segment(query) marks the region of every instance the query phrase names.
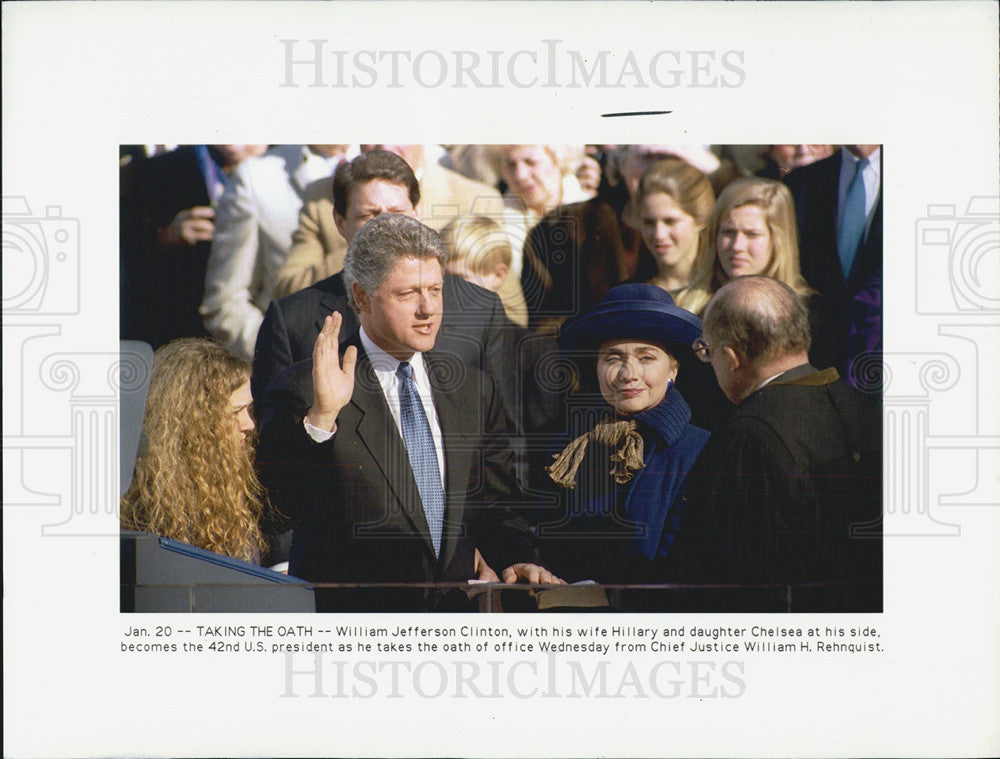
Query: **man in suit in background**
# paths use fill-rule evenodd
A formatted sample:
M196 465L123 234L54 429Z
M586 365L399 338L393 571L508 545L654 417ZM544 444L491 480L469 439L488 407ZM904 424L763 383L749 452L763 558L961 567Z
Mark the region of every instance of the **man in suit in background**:
M518 420L513 362L513 331L496 294L445 273L443 322L436 347L439 352L451 354L470 366L488 371L501 386L505 409L512 420ZM258 403L263 400L270 380L288 366L309 357L326 316L337 310L343 315L341 338L346 338L357 326L342 273L338 272L305 289L271 302L259 330L254 357L252 384L253 394ZM343 238L350 242L361 228L380 213L391 212L417 217L421 196L420 187L412 170L402 158L388 151L369 151L340 166L334 176L330 214Z
M122 338L146 341L155 349L176 338L206 336L198 310L203 294L206 268L214 226L214 206L229 181L229 176L244 158L264 153L265 145L186 145L137 163L121 199L120 216L120 333Z
M807 362L810 337L808 315L799 297L786 285L762 276L737 278L720 289L708 304L703 324L703 337L693 346L701 359L709 361L725 394L737 407L732 416L711 437L689 478L688 503L670 559L674 568L672 580L753 584L849 583L818 601L816 610L881 611L881 408L876 396L859 392L840 380L836 368L818 371Z
M802 274L811 286L829 299L841 337L840 351L835 364L851 385L862 387L873 368L867 363L880 358L882 329L882 240L881 145L844 145L833 156L793 171L784 178L794 198L798 230ZM864 359L867 366L854 366Z
M340 313L327 316L315 343L312 359L295 365L275 379L266 406L262 437L263 476L276 505L296 521L289 573L316 582L395 583L497 580L491 566L501 569L503 581L559 582L535 562L534 536L508 506L519 498L504 410L493 379L471 368L456 370L454 358L433 352L443 312L443 266L448 253L436 233L405 214L383 214L370 221L354 237L345 260L343 282L360 325L340 354ZM451 609L446 593L411 593L371 601L374 608ZM348 607L368 606L361 595L347 603Z
M501 219L504 202L496 189L468 178L440 164L433 154L435 147L422 145L361 145L362 152L380 150L394 153L409 165L419 184L419 218L437 232L458 216L479 214ZM340 224L336 222L336 208L330 204L335 192L331 191L332 180L320 183L307 194L299 219L299 225L294 235L292 249L278 276L275 293L279 297L299 290L340 271L343 254Z

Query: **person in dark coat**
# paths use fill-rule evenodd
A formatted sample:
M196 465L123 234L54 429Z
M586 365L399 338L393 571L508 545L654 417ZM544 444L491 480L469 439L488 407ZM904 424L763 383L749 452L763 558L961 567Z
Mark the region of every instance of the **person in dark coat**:
M668 554L681 514L686 476L708 438L707 432L690 424L690 410L675 386L679 354L691 351L691 342L700 332L700 318L676 306L666 291L650 284L630 284L613 287L596 307L563 325L559 338L560 348L570 355L597 361L590 364L590 374L595 374L601 397L570 411L571 428L557 440L554 450L559 452L547 470L551 481L540 508L538 528L545 560L559 575L570 581L589 579L607 583L646 582L652 575L654 565Z
M882 215L882 148L878 145L846 145L828 158L792 171L785 179L794 199L801 254L801 272L811 286L829 300L835 333L839 338L833 364L851 385L864 389L867 380L864 370L854 369L855 365L868 366L881 362L882 340L882 320L881 291L883 254ZM858 331L864 335L856 340Z
M214 207L232 173L241 161L266 149L266 145L188 145L136 163L120 202L120 337L148 342L155 349L179 337L207 337L198 309L203 298L208 256L214 231Z
M448 254L437 233L405 214L380 214L355 235L345 258L344 281L360 326L341 349L341 313L326 316L311 359L293 365L272 382L272 394L262 413L261 475L275 504L295 522L288 573L313 582L358 583L460 583L469 580L560 582L535 562L535 540L526 523L508 507L521 499L507 434L509 426L493 378L434 350L443 314L443 266ZM448 610L463 594L417 589L381 593L317 593L318 610Z
M744 178L730 184L718 199L707 223L705 237L712 254L700 256L700 267L689 286L675 296L678 304L702 316L712 295L724 284L740 276L762 274L787 284L804 300L809 313L811 333L810 361L820 369L834 365L837 344L844 336L836 332L838 327L833 321L830 301L814 289L802 275L799 264L800 255L793 198L787 187L780 182L758 178Z
M877 396L859 392L840 380L836 368L817 370L808 362L809 324L805 306L788 285L763 276L747 276L728 283L713 296L706 311L703 336L697 344L700 358L711 363L722 389L737 408L726 424L712 435L692 473L688 491L691 518L684 521L671 556L673 580L724 583L828 586L819 597L814 592L812 610L881 611L881 409Z

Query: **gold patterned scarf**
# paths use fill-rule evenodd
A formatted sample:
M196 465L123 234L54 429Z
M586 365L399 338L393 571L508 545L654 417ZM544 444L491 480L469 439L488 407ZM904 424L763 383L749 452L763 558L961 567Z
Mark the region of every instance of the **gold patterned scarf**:
M590 440L617 449L610 457L612 467L609 473L617 484L625 484L631 480L634 472L643 467L644 444L641 435L637 432L635 420L601 421L591 431L577 437L566 446L562 452L554 456L554 461L546 470L554 482L562 487L572 489L576 487L576 475Z

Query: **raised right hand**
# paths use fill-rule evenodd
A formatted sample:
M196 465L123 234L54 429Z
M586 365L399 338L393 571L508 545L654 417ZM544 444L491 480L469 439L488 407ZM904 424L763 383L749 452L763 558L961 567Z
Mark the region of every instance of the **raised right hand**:
M357 357L357 347L349 346L344 353L342 364L339 352L339 334L342 321L341 313L335 311L325 318L323 327L314 343L312 376L313 384L313 404L308 413L306 419L312 425L318 428L333 431L340 410L349 402L353 393L355 368Z

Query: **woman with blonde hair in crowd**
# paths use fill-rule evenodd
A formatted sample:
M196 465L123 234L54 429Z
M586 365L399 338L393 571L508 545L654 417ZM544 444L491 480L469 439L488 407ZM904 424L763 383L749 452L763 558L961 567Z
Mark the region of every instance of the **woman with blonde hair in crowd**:
M513 271L519 278L523 264L523 246L531 230L544 215L559 206L583 201L593 197L594 193L582 189L574 171L584 159L583 145L502 145L496 147L495 156L498 171L506 186L503 224L510 240L513 256Z
M733 182L720 194L705 231L705 238L711 254L704 256L691 284L677 295L677 304L701 316L713 294L730 280L747 275L763 275L782 282L792 288L805 302L809 310L813 337L810 359L817 368L829 367L835 335L830 334L829 304L806 281L800 271L798 238L793 199L787 187L779 181L760 178L745 178Z
M667 158L657 162L644 172L640 180L635 199L635 209L642 242L634 280L659 286L676 298L679 292L689 284L705 252L709 250L704 232L715 202L715 195L710 182L703 172L679 158Z
M804 297L813 292L800 273L798 243L793 201L787 187L778 181L758 178L744 178L729 185L721 194L708 221L705 236L711 255L705 255L690 285L680 296L679 303L694 313L701 314L714 292L735 277L753 274L763 275L782 281Z
M120 505L120 523L123 528L149 532L244 561L258 563L267 546L261 527L268 499L254 469L255 425L251 415L250 364L219 344L206 339L186 338L172 341L155 352L143 424L143 439L133 480Z
M510 242L503 228L493 219L482 216L458 217L449 223L440 234L449 251L449 258L445 268L447 272L496 293L500 298L508 318L516 324L526 328L528 318L526 305L518 277L509 276L512 264L512 252Z
M576 315L599 302L608 291L617 284L635 280L642 239L640 234L636 198L642 175L655 163L666 158L680 158L711 178L721 167L720 161L701 146L681 145L622 145L615 153L615 158L605 166L605 180L597 196L587 201L563 205L540 220L530 233L525 245L522 287L529 308L529 328L543 334L553 333L565 319Z

